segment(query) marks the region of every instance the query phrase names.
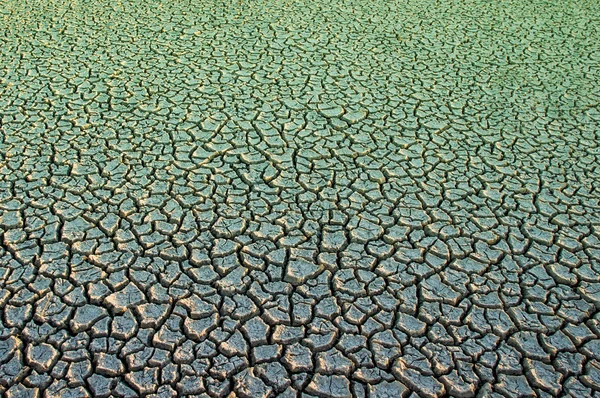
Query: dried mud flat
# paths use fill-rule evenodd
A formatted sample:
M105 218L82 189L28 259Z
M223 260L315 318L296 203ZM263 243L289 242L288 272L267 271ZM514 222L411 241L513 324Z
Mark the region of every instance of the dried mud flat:
M8 397L275 397L595 396L600 392L600 162L600 21L597 1L426 1L131 1L0 1L0 395Z

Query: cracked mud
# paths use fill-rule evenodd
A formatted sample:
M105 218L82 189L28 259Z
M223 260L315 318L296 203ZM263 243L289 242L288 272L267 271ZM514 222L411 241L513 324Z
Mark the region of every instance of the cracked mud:
M600 21L597 1L541 0L268 1L0 0L0 395L8 397L291 397L592 396L600 393L600 146Z

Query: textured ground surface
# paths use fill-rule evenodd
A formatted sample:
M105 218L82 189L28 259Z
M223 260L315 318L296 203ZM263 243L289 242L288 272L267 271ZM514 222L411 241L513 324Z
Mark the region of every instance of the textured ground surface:
M596 1L277 1L82 1L0 0L0 395L11 397L161 396L317 397L558 396L589 397L600 392L600 109L600 7Z

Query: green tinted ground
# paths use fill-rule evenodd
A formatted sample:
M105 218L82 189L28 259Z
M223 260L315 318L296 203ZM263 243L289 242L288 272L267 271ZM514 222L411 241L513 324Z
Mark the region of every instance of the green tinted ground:
M161 396L317 397L484 396L591 396L600 392L600 191L600 4L595 1L232 1L0 1L0 394L10 397Z

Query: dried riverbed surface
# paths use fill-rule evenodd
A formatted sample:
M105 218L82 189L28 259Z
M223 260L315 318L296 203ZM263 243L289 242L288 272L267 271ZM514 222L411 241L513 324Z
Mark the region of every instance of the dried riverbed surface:
M600 392L600 160L600 32L600 3L591 0L301 1L0 0L0 394L9 397L207 396L216 397L348 397L591 396Z

